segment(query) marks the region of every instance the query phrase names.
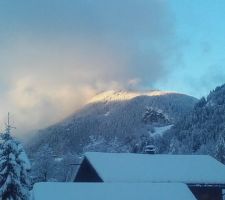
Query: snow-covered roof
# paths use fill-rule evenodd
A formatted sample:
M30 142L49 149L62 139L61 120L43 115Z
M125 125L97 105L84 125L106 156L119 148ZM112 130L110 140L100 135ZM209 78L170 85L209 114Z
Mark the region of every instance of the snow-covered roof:
M33 199L36 200L98 200L127 200L125 199L134 200L166 200L196 200L192 193L185 184L162 184L140 183L138 184L130 183L72 183L38 183L34 185L33 194Z
M204 155L155 155L143 154L121 153L103 153L92 152L84 154L85 156L94 168L98 174L104 182L150 182L154 183L161 182L177 182L189 184L225 184L225 166L210 156Z

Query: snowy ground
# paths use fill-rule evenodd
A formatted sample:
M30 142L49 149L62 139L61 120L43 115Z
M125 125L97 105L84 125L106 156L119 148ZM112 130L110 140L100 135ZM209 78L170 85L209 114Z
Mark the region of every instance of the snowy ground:
M168 125L166 126L158 127L154 127L154 132L149 132L150 136L154 137L155 136L161 136L173 126L174 125Z

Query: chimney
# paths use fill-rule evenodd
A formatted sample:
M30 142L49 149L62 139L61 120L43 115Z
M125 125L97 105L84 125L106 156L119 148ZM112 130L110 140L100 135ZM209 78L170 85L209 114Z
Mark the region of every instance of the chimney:
M155 154L156 152L156 147L153 145L147 145L146 147L145 145L144 153L147 154Z

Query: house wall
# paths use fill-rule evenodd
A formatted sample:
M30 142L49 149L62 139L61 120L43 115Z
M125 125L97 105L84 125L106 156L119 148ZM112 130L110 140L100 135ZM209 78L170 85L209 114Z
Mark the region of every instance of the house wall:
M98 175L96 171L86 158L85 158L82 163L80 167L74 180L74 182L103 182L99 175Z
M199 186L189 186L190 189L195 196L198 200L223 200L222 195L222 189L218 187L207 187L201 186L203 187Z

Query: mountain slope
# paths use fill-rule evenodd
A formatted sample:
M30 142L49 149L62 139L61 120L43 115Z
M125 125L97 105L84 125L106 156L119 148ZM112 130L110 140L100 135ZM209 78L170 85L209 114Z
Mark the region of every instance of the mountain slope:
M175 153L188 153L205 154L209 154L215 157L222 162L225 163L225 85L221 85L223 86L218 87L213 91L205 98L200 99L198 103L195 106L192 112L176 124L168 133L166 137L169 137L170 145L168 151Z
M166 126L175 123L192 109L197 100L195 98L185 95L172 92L151 91L147 93L130 92L120 91L109 91L97 95L84 107L73 115L62 122L40 131L34 142L30 146L30 148L35 150L47 143L53 150L57 154L63 154L66 152L82 152L84 146L88 144L91 136L98 137L102 137L107 140L107 141L116 137L120 140L132 136L140 136L144 134L148 134L150 129L154 125L153 129L156 127ZM154 119L150 117L147 122L142 119L148 110L151 114L150 116L160 116L160 119ZM152 112L159 113L154 115L152 113ZM167 120L162 121L162 117Z

